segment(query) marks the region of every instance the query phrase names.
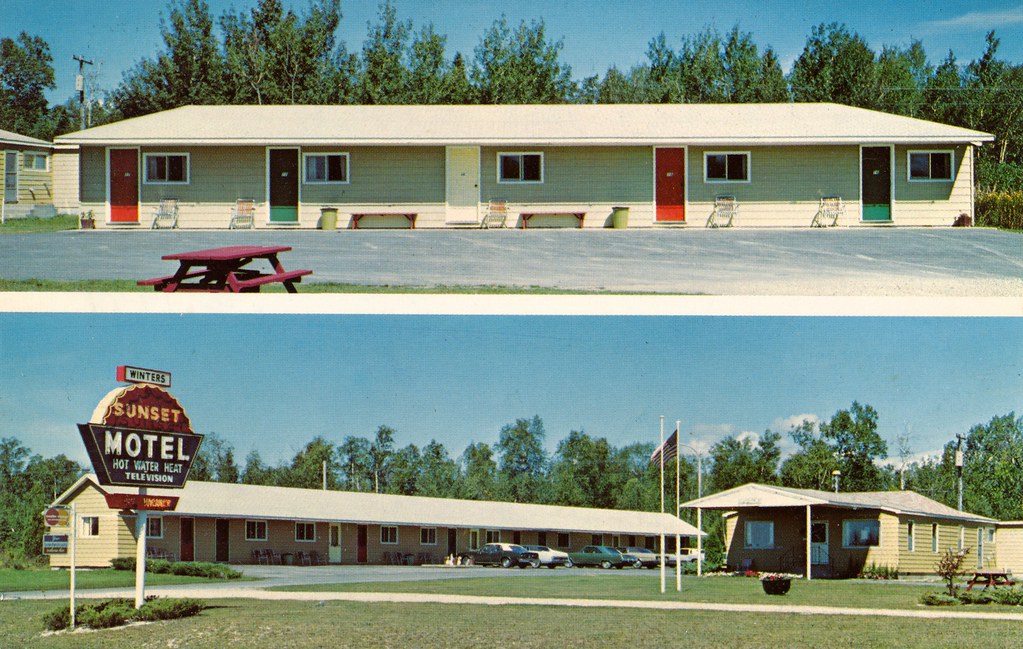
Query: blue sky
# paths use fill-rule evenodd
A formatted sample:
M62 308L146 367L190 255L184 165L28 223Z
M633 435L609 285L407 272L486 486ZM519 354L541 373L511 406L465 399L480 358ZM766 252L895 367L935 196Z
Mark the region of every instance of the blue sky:
M844 23L865 38L876 51L884 45L906 46L914 38L921 39L933 63L940 62L950 49L965 63L983 53L985 32L995 28L1001 39L1000 57L1016 63L1023 61L1023 0L885 2L876 0L852 2L807 2L792 0L721 0L712 3L698 2L563 0L557 3L539 0L510 0L500 3L459 0L393 0L401 20L412 19L416 30L432 22L438 32L448 36L448 55L460 51L470 57L484 32L504 12L511 24L544 18L550 38L564 40L563 61L570 65L576 78L604 73L612 64L625 69L644 61L649 41L663 31L676 48L683 37L709 26L724 32L736 24L752 34L760 47L772 45L787 68L803 48L813 26L834 21ZM15 37L21 30L43 37L50 44L59 87L49 97L58 104L74 94L75 53L96 61L100 87L109 90L120 82L123 72L143 57L153 57L161 46L159 25L168 5L162 0L4 0L0 26L0 37ZM367 23L376 20L378 0L343 0L341 36L351 51L360 49L367 32ZM248 0L208 0L215 18L227 9L253 6ZM284 0L285 4L304 11L306 0Z
M1023 412L1023 318L540 316L300 315L81 313L0 313L0 437L14 436L35 452L47 456L63 453L85 464L86 456L74 424L86 421L99 401L116 384L115 366L125 364L173 372L172 392L185 407L197 432L215 432L234 445L239 462L254 448L269 462L288 459L317 434L338 443L348 434L371 437L381 423L397 429L396 444L443 442L454 458L472 441L495 443L502 425L538 414L545 422L549 452L574 429L608 439L616 446L657 439L659 414L671 425L679 418L689 443L703 451L726 435L783 431L804 418L827 418L856 400L878 409L880 432L896 456L895 436L909 432L914 453L934 452L958 433L1010 411Z

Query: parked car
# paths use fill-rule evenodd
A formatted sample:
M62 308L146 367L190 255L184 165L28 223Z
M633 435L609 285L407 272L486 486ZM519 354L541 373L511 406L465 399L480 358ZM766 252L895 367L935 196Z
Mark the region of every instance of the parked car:
M499 565L504 568L521 567L528 565L521 560L522 554L527 551L523 546L504 543L488 543L476 549L468 551L459 555L459 564L464 565Z
M534 568L545 566L552 569L558 566L563 566L567 564L569 560L569 556L567 553L541 545L528 545L524 547L528 550L521 556L521 560L526 564Z
M628 554L636 559L633 566L637 568L645 567L652 569L660 566L660 555L648 549L640 547L629 546L616 548L624 554Z
M705 561L705 553L698 553L696 548L680 548L679 557L682 564L696 561L699 554L701 561ZM667 566L674 567L676 555L674 551L665 552L665 561ZM658 562L660 556L658 553L654 555L658 557Z
M622 553L613 548L604 546L592 545L583 547L580 551L569 553L570 565L587 566L599 566L606 569L615 568L621 569L626 566L632 566L637 561L636 557Z

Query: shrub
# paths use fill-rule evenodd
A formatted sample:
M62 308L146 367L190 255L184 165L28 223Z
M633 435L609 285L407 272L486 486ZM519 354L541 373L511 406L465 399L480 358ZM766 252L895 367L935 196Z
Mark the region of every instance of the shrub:
M1023 605L1023 589L1019 588L999 588L993 592L994 597L996 602L1003 605L1018 606Z
M157 574L170 574L228 580L240 578L243 574L225 565L205 562L171 562L160 559L146 559L146 572ZM123 570L134 571L136 567L134 557L122 557L111 560L112 567L117 570Z
M98 602L83 604L76 607L76 624L96 629L113 627L136 621L170 620L193 616L205 609L205 602L193 599L160 599L150 595L141 609L135 609L133 599L119 598ZM62 606L43 616L43 624L48 630L55 631L66 629L70 626L70 614L67 606Z
M986 226L1017 230L1023 229L1023 191L1018 190L986 191L981 190L976 196L976 224L980 226Z
M134 557L117 557L111 560L111 567L116 570L129 571L134 571L136 566L136 561Z
M958 594L958 598L961 603L966 604L985 605L995 603L998 599L993 591L982 590L978 591L964 591Z
M937 592L930 592L921 597L921 603L928 606L953 606L959 603L958 599L945 593Z
M859 575L859 578L881 580L889 580L898 579L899 575L898 568L893 568L886 565L879 565L871 563L868 567L864 568Z
M93 607L86 607L79 616L76 612L76 622L94 629L110 628L123 625L134 619L135 611L132 605L118 601L113 601Z
M191 599L156 599L146 603L142 608L138 610L137 619L151 621L176 619L193 616L205 609L205 603L199 600Z

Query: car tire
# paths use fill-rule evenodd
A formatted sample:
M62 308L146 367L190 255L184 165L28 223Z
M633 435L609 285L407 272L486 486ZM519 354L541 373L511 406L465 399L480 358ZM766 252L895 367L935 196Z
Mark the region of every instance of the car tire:
M552 563L551 564L547 564L547 567L552 570L556 568L556 564ZM566 566L567 568L567 563Z
M634 563L633 567L638 569L643 567L643 562L637 559Z
M513 564L512 560L508 557L505 557L501 559L501 563L500 565L504 568L511 568Z
M605 560L600 563L601 568L606 569L611 569L613 564L609 561Z
M565 564L564 564L566 568L571 568L575 566L574 562L570 559L568 559Z
M474 562L472 558L468 556L463 556L461 559L461 565L466 566L471 566L475 563Z
M541 567L541 562L539 558L535 558L537 559L531 559L529 562L529 566L535 569Z

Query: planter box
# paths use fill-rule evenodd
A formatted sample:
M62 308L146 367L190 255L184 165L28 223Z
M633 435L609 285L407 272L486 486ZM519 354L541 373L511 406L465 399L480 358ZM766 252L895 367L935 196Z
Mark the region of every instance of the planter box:
M790 590L791 584L791 579L774 579L772 580L762 580L761 582L764 592L769 595L785 595Z

